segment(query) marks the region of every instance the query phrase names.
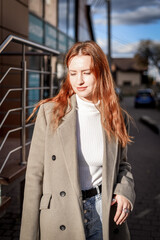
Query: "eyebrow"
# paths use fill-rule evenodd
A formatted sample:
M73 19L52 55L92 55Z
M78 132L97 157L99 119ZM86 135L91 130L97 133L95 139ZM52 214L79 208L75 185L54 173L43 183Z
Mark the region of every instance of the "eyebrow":
M85 71L90 71L92 69L83 69L82 72ZM77 70L73 70L71 69L68 71L72 72L70 71L74 72L77 72Z

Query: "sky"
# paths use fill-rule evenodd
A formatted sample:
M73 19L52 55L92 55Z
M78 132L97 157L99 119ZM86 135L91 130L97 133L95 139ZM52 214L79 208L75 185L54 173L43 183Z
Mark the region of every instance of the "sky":
M149 39L156 42L160 42L160 0L110 0L111 2L111 43L112 57L133 57L136 51L139 41ZM101 46L105 53L107 53L107 13L105 0L95 0L92 6L92 13L94 26L94 30L97 42Z

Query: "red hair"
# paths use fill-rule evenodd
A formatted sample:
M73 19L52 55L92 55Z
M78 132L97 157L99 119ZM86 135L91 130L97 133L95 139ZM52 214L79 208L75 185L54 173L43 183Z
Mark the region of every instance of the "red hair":
M131 137L128 135L122 113L122 111L129 116L120 106L114 87L114 83L111 74L106 56L100 47L93 41L87 41L85 42L78 42L73 45L70 49L66 55L65 59L65 63L68 69L70 61L74 56L81 55L86 55L91 56L91 70L94 74L96 79L96 83L93 94L92 100L95 104L100 99L100 103L98 109L101 115L101 122L108 136L110 141L112 134L120 142L123 147L129 142L131 142ZM69 104L71 108L70 98L74 93L69 78L68 72L66 78L57 96L49 99L41 100L34 109L33 112L29 118L30 119L36 111L39 106L44 103L49 102L54 102L55 104L53 111L53 120L55 128L57 128L60 122L62 117L66 114L66 110Z

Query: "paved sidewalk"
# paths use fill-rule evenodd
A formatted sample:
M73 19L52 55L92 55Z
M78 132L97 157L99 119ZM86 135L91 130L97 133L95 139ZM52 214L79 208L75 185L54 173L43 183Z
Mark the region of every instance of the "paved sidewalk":
M10 188L9 192L10 193L6 192L6 195L9 195L11 198L11 202L8 207L6 211L6 214L1 217L0 218L0 240L19 240L20 224L21 220L20 207L20 186L19 184L15 184ZM8 187L7 185L6 187Z
M21 219L20 214L16 213L7 213L1 218L0 219L0 239L3 240L19 240L20 223Z
M148 115L145 115L141 116L140 121L146 125L155 132L155 133L160 134L160 111L157 111L157 115L156 113L153 118L152 114Z

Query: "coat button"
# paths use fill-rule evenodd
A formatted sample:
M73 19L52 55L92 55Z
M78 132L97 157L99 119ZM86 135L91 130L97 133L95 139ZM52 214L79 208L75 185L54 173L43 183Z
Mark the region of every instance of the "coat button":
M60 228L60 230L64 231L66 228L64 225L61 225Z
M61 191L60 194L61 198L62 197L66 196L66 192L65 191Z
M117 228L115 228L113 232L116 234L118 234L119 233L119 229Z
M54 161L56 160L56 156L54 154L52 157L53 162Z
M84 223L87 223L89 221L86 219L84 219Z

